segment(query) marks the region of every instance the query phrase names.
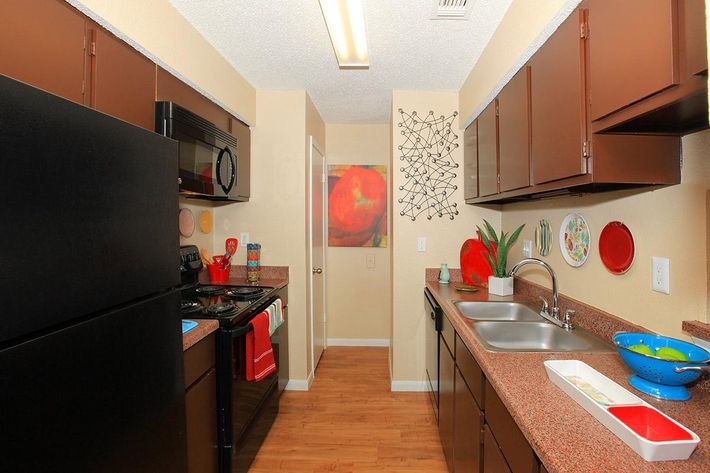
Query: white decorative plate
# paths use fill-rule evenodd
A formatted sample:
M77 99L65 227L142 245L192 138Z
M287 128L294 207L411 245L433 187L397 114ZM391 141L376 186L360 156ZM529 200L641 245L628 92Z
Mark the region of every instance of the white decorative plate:
M578 267L585 263L591 250L591 234L587 222L581 214L575 213L570 213L564 219L560 228L559 239L560 248L563 257L568 264L574 267Z

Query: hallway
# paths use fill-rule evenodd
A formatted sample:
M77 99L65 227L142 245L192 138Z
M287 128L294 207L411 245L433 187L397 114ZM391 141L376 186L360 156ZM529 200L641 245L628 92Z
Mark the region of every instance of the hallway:
M389 384L387 348L332 347L327 349L320 363L314 383L308 392L286 391L282 398L278 417L251 468L249 473L269 473L284 471L295 473L316 472L425 472L430 473L447 472L438 436L434 415L427 393L391 393Z

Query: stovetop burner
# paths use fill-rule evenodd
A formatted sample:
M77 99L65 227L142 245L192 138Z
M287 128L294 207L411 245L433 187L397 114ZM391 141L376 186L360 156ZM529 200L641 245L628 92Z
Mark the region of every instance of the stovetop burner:
M200 303L195 301L183 300L181 303L181 307L180 311L182 316L188 316L200 313L203 307Z
M219 303L212 304L208 306L204 309L207 314L214 317L223 317L233 315L237 310L237 306L230 302L217 302Z
M205 318L218 319L221 326L229 326L240 321L250 313L250 308L261 301L275 289L273 287L235 286L198 285L185 287L182 292L181 311L182 317L192 319Z
M235 298L239 300L247 300L259 297L265 293L266 289L258 287L233 287L228 289L225 295L229 297Z
M198 296L204 297L205 296L213 296L225 294L226 290L224 287L216 286L198 286L195 290Z

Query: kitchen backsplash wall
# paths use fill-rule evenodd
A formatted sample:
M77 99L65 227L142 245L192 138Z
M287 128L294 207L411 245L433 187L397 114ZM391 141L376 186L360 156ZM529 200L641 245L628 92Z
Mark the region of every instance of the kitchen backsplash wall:
M200 229L199 221L200 215L203 211L208 211L212 213L214 222L214 210L210 203L192 199L179 198L179 205L180 209L186 208L192 212L195 223L194 233L190 237L180 236L180 245L195 245L199 248L204 248L210 255L214 254L214 223L212 230L208 233L203 233Z
M337 343L337 339L374 339L384 342L390 339L390 327L389 312L390 308L389 273L390 259L389 248L355 247L327 247L327 268L326 272L328 292L327 311L327 338ZM388 165L390 152L390 129L388 124L326 124L326 134L328 145L327 156L328 164L357 164ZM392 170L388 169L388 180ZM387 205L391 207L391 197ZM371 262L368 268L368 257Z
M684 320L708 321L708 203L706 195L710 187L710 129L684 137L682 141L683 151L682 184L653 190L645 189L562 198L507 205L503 207L502 220L503 229L509 232L525 222L525 228L509 259L511 265L522 257L523 239L534 240L534 230L539 219L546 218L553 226L553 247L549 257L541 257L557 271L560 292L578 300L658 332L672 336L683 336L680 323ZM635 260L629 271L622 275L612 275L602 264L597 246L600 232L607 223L616 219L627 225L633 234L636 246ZM571 267L563 260L560 250L558 234L562 219L570 212L580 212L589 223L592 239L590 255L585 264L578 268ZM670 296L651 291L651 256L670 258ZM550 282L546 272L533 268L526 268L518 274L524 278L550 288ZM533 256L540 257L536 252L533 244Z

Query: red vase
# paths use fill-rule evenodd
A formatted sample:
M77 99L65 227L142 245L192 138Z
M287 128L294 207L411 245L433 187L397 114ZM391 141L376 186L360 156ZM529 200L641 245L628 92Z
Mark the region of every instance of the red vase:
M486 256L489 252L480 237L480 233L477 231L477 239L468 239L463 243L460 253L460 264L463 283L483 287L488 287L488 277L493 274L492 270ZM494 254L495 256L495 246L493 246Z

